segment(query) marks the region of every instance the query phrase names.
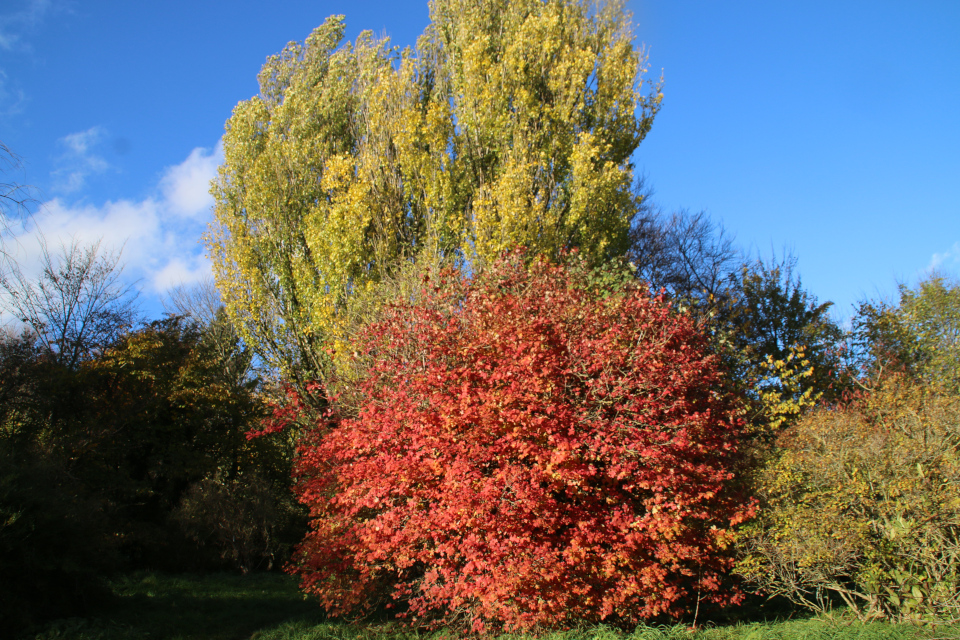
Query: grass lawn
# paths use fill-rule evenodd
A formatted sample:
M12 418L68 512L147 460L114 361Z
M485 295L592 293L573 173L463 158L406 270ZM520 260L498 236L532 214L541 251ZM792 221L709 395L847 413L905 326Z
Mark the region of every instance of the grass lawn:
M137 573L118 578L111 584L117 601L94 618L59 620L22 636L23 640L426 640L457 637L449 631L427 632L411 630L394 623L349 624L341 622L325 622L316 604L302 598L292 577L275 574L252 574L245 576L225 573L180 575ZM629 633L596 626L545 635L544 640L944 640L960 640L960 626L919 626L876 623L864 625L838 615L831 618L795 620L710 627L692 631L682 625L670 627L641 627ZM500 640L519 640L525 636L501 636Z

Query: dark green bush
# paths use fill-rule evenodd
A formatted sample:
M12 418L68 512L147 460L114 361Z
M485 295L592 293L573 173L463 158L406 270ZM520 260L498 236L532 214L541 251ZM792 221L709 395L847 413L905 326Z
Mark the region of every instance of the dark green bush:
M282 565L290 556L293 545L300 541L305 532L306 525L302 507L296 503L290 490L255 474L231 480L219 477L207 478L194 484L188 489L173 516L180 525L183 532L204 549L217 555L222 562L245 572L257 569L269 570Z
M101 505L96 498L86 494L55 460L17 447L8 439L0 438L0 629L16 629L40 620L85 613L106 595L100 577L116 565L105 529Z

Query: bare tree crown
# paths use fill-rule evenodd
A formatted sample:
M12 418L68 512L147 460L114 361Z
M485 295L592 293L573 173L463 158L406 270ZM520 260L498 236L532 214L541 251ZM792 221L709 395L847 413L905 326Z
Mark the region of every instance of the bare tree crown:
M18 263L7 257L7 265L0 277L0 288L6 294L3 309L16 317L34 333L39 344L59 364L74 369L84 360L99 353L118 338L136 322L137 314L136 299L139 293L134 286L123 281L119 252L102 252L99 242L86 246L73 242L62 247L58 253L52 254L46 244L42 242L41 273L36 279L29 278Z

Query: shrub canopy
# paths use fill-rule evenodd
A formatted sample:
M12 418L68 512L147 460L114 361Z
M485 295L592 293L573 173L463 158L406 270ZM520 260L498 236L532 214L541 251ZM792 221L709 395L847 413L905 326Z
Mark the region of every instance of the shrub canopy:
M480 630L557 626L584 620L630 623L662 614L680 615L695 597L716 602L737 602L736 590L721 588L732 527L750 514L751 506L730 487L741 427L734 398L725 392L717 362L692 322L628 277L588 270L578 258L558 267L537 259L526 269L523 254L514 254L472 280L453 270L423 280L418 291L393 305L362 334L354 356L363 362L357 415L319 424L301 439L296 467L300 497L312 509L312 527L295 561L304 588L334 614L355 614L384 605L401 607L410 619Z

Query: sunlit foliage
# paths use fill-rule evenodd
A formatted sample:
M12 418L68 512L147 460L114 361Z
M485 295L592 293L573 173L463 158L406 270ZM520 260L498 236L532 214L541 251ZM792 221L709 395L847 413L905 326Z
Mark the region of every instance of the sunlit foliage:
M590 271L578 259L568 266L552 266L541 258L525 268L522 255L514 254L471 281L455 270L425 281L410 300L396 303L379 322L369 325L355 349L370 362L359 382L363 401L355 418L321 420L301 440L295 469L300 497L311 508L312 530L300 548L296 567L305 588L333 614L358 614L382 605L398 606L410 620L446 624L475 631L553 627L600 619L620 624L693 610L697 602L736 603L739 594L723 580L731 562L731 527L749 515L752 505L731 486L742 425L736 400L725 392L718 363L692 322L628 277Z
M300 386L330 369L326 348L336 343L342 315L350 298L407 260L451 260L476 271L504 250L520 245L550 257L574 245L592 260L624 254L639 198L633 191L632 154L650 127L661 100L657 86L645 95L641 75L644 58L633 42L628 15L618 0L597 4L583 0L500 0L479 3L460 0L434 0L430 5L431 22L414 51L400 53L368 32L343 45L344 18L331 16L302 43L293 43L266 62L260 75L260 94L236 106L224 136L225 161L213 188L216 219L208 240L218 285L231 318L250 344Z
M840 406L826 406L805 415L803 419L781 435L757 486L762 502L760 516L741 541L747 553L738 570L769 593L785 596L797 603L821 612L842 601L863 619L886 617L897 619L960 620L960 399L898 375L876 381L875 385Z
M862 367L869 374L891 369L904 372L910 376L941 387L955 393L960 392L960 282L942 274L931 274L912 288L905 285L900 286L898 304L879 302L863 302L854 321L854 342L858 349Z

